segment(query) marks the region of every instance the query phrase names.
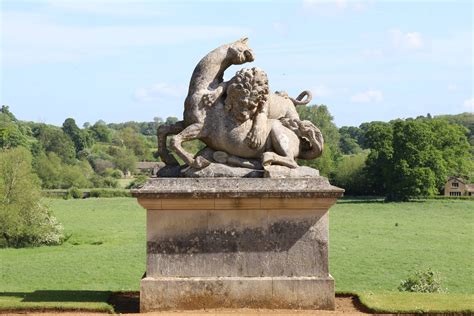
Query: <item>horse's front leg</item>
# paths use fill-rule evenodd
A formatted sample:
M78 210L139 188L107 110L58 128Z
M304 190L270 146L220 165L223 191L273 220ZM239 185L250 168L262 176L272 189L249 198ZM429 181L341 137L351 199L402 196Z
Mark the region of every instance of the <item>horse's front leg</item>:
M197 139L201 136L201 132L203 128L203 123L196 123L187 127L182 131L178 134L172 137L170 145L177 155L182 158L185 163L190 166L200 169L208 165L211 163L202 157L198 157L198 159L194 159L192 155L186 151L185 151L181 143L192 140Z

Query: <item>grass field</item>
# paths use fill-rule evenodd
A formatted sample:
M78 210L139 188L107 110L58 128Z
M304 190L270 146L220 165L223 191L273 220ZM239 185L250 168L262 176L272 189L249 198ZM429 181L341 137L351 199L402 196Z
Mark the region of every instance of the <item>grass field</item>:
M330 210L330 270L336 281L336 291L341 292L359 293L363 302L379 310L392 310L398 300L406 312L422 305L422 310L442 311L449 305L451 310L474 310L473 296L474 290L474 201L424 201L405 203L384 203L377 201L343 200ZM23 307L48 306L72 306L87 309L109 310L109 306L105 303L110 291L138 291L140 279L145 269L145 213L132 198L111 198L107 199L65 200L49 200L52 209L71 236L62 246L21 249L0 249L1 280L0 285L0 309ZM435 301L431 295L407 295L396 292L398 284L416 270L430 268L441 274L449 294L440 296ZM434 301L439 302L451 302L440 306L433 306Z

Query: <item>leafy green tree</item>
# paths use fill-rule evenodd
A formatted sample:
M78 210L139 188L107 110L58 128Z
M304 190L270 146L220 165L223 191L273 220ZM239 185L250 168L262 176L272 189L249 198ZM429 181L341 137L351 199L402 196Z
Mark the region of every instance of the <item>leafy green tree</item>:
M393 123L393 154L391 163L392 169L389 180L388 187L389 193L387 197L390 200L407 200L411 197L422 196L429 196L438 193L436 183L444 181L447 177L446 172L445 163L440 153L433 144L435 134L431 130L429 123L421 120L410 120L402 121L400 120Z
M63 231L62 227L41 201L41 195L39 181L36 175L32 172L31 163L32 158L30 152L25 148L19 147L14 149L0 150L0 247L13 247L36 246L44 244L52 245L61 243L64 239Z
M80 129L73 118L68 118L63 122L62 128L64 132L72 141L74 143L76 154L77 155L82 151L87 148L92 146L93 142L93 138L87 132Z
M356 154L361 152L362 150L359 142L362 137L363 132L360 128L351 126L344 126L339 129L340 137L339 145L340 149L343 154Z
M392 144L393 138L393 133L391 124L382 122L373 122L367 125L367 131L365 134L365 138L366 145L370 148L370 152L367 158L365 171L367 176L366 179L366 186L368 194L373 195L385 195L387 192L387 184L391 175L391 167L393 152L393 148Z
M54 189L62 187L62 177L63 165L60 157L56 153L52 152L46 153L42 152L35 158L33 164L35 172L38 176L41 181L42 187L48 189Z
M49 126L44 124L39 124L33 128L33 134L37 139L41 145L45 152L52 152L59 156L61 160L67 163L73 163L75 159L76 154L74 145L70 138L59 128L53 126Z
M445 173L437 177L437 187L440 191L448 176L458 176L464 178L469 178L472 173L474 173L474 146L469 145L468 137L470 133L468 129L460 125L451 123L448 120L435 118L429 121L429 125L434 137L433 138L433 145L439 152L445 163Z
M166 122L164 123L169 124L173 124L177 122L178 120L178 118L173 116L169 116L171 117L167 117Z
M136 165L137 159L133 152L133 151L130 150L125 148L117 147L114 148L111 146L112 151L110 153L113 157L113 162L116 168L120 169L125 175L128 172L133 173L135 169Z
M344 188L346 190L345 195L363 195L367 194L366 183L365 167L365 163L367 156L367 152L363 152L355 155L347 155L342 157L338 164L333 176L333 184L340 187Z
M117 132L114 139L114 143L118 146L123 146L128 149L132 150L135 156L140 160L151 160L151 152L147 144L146 138L142 135L141 135L136 132L131 128L127 127Z
M89 179L94 176L94 171L88 162L84 160L71 165L63 163L59 157L53 152L46 153L48 154L42 153L37 157L36 157L33 164L35 172L41 180L42 186L43 188L52 189L59 189L57 188L67 189L72 187L81 188L86 188L91 186Z
M13 113L9 110L9 106L3 104L0 110L0 114L8 119L8 121L14 122L18 121L17 120Z
M93 136L95 140L101 142L110 143L112 140L112 132L107 126L105 123L100 123L100 121L99 121L94 124L94 125L90 127Z
M27 139L20 130L16 124L12 123L8 123L0 121L0 148L6 149L7 148L12 148L20 146L27 146Z
M24 129L19 123L14 115L9 111L9 107L4 104L0 110L0 148L13 148L19 146L27 146L28 141L27 136Z

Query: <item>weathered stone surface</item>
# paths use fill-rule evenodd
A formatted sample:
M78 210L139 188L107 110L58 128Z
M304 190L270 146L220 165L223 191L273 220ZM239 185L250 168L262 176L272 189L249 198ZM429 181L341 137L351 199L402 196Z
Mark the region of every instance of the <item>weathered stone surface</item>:
M158 310L162 310L220 308L280 308L303 309L319 309L334 310L335 306L334 291L334 279L329 276L325 278L306 277L216 277L202 278L198 277L186 278L177 278L171 277L155 278L147 277L141 280L140 303L140 312L147 312Z
M194 70L190 82L183 115L184 120L171 125L161 125L158 130L158 154L167 165L178 165L178 161L173 157L167 147L167 135L173 135L170 144L171 148L187 165L197 169L202 169L214 161L226 164L234 167L278 165L293 168L297 167L296 159L313 159L319 157L322 153L324 141L320 131L311 121L301 120L295 106L308 104L312 97L310 91L304 91L295 99L290 97L284 92L270 92L267 75L263 70L257 67L239 70L228 82L223 82L224 72L231 66L254 61L254 55L245 38L232 43L223 45L215 49L202 58ZM182 147L182 142L199 139L211 149L219 153L214 159L200 155L194 157ZM222 172L210 172L194 172L184 175L196 177L221 176Z
M225 210L199 211L185 210L179 211L179 217L172 211L148 210L147 219L152 223L148 225L147 244L148 261L147 266L147 275L151 277L176 276L184 277L237 276L312 276L323 277L328 275L328 228L327 212L315 210L298 210L294 211L274 210Z
M343 189L330 185L328 179L322 176L314 178L287 178L283 179L277 178L174 178L150 178L140 189L131 190L132 195L140 199L153 198L167 199L172 198L232 198L281 198L334 198L341 197L344 191Z
M224 164L218 163L212 163L209 165L201 169L198 169L191 167L186 168L182 171L181 176L192 178L210 178L214 177L235 178L259 178L263 177L263 170L259 170L237 167L232 167Z
M282 166L274 165L264 166L264 177L269 178L304 178L319 177L319 170L305 166L300 166L296 168L289 168Z

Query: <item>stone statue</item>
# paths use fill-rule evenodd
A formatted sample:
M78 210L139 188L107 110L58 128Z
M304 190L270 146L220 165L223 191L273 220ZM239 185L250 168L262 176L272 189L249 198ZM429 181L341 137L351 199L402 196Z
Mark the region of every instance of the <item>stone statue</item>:
M167 165L178 165L177 161L171 154L166 145L167 135L173 135L170 142L171 148L186 164L195 170L201 170L214 162L235 168L259 170L267 169L274 165L292 169L299 168L295 159L314 159L322 154L324 140L319 129L309 121L300 120L295 106L308 104L311 100L311 92L303 91L295 100L283 92L270 93L266 72L256 67L240 70L227 82L222 81L224 72L229 66L254 61L254 55L245 38L232 43L224 45L210 52L197 65L193 73L185 103L184 120L171 125L162 125L158 130L158 154ZM182 143L198 138L208 146L194 156L183 149ZM233 172L219 176L236 176Z

